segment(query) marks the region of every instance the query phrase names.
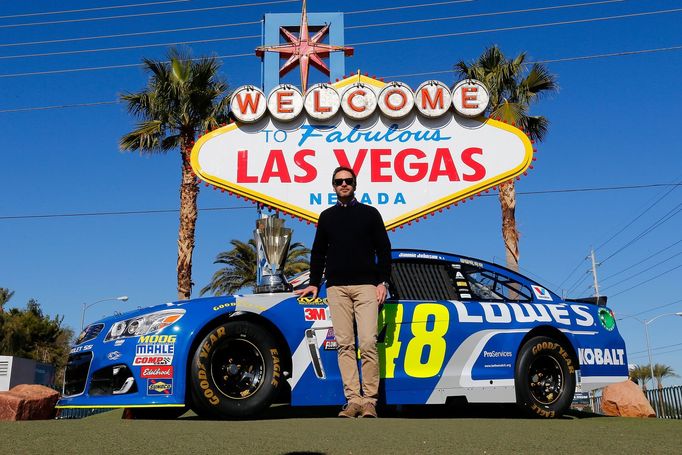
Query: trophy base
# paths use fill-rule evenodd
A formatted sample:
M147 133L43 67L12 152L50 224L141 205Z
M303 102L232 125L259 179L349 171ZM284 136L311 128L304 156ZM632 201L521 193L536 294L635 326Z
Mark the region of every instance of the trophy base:
M255 293L265 293L288 292L294 289L293 287L285 281L282 277L276 276L263 276L261 284L255 286Z

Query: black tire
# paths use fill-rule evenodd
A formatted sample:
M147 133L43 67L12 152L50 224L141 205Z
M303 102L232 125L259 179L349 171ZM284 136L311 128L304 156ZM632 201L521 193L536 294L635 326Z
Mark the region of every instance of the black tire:
M253 416L270 406L278 393L282 382L279 350L274 338L261 327L253 323L245 321L230 321L215 328L206 335L197 348L192 361L189 385L194 411L202 417L215 418L240 418Z
M563 343L551 338L542 336L530 339L521 347L516 367L515 383L516 387L517 403L532 415L544 418L560 417L572 402L575 390L575 378L574 363Z

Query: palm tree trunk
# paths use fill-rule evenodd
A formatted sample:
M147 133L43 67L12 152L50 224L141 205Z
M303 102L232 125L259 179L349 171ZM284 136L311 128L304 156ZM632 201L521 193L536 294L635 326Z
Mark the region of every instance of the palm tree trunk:
M499 197L502 214L502 234L505 245L506 257L506 265L510 270L518 271L519 253L519 233L516 227L515 215L516 201L514 180L503 183L499 186Z
M177 280L178 300L185 300L191 298L192 282L192 257L195 244L195 230L198 213L197 208L197 202L199 187L194 174L191 169L189 159L191 148L191 137L184 136L181 142L182 172L182 179L180 189L180 217L178 241Z

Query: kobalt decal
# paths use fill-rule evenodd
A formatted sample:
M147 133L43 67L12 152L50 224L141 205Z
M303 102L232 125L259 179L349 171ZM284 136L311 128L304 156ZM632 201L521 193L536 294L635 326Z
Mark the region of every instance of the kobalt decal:
M160 380L152 379L148 379L147 384L147 395L168 395L172 394L173 384L173 379Z
M140 372L140 376L143 378L154 379L173 378L173 366L146 366L141 368Z
M146 355L136 355L132 364L137 366L146 365L171 365L173 358L173 356L168 356Z
M589 348L579 348L579 363L586 365L624 365L624 357L625 349L611 349Z
M321 321L330 319L329 316L328 309L324 308L304 308L304 315L306 321Z

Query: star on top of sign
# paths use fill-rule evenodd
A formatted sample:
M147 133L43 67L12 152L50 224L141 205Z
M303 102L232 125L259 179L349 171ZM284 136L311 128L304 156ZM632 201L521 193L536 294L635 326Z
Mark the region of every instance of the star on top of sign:
M288 43L269 46L259 46L256 50L256 55L262 57L265 52L275 52L280 54L280 58L289 57L279 70L280 77L286 74L298 64L300 69L302 92L307 91L309 68L311 64L326 75L330 75L330 70L323 60L332 52L343 51L346 56L352 56L354 51L353 47L331 45L320 42L330 29L328 23L313 36L309 37L309 28L306 7L306 0L303 0L300 29L298 38L284 27L280 27L280 31Z

